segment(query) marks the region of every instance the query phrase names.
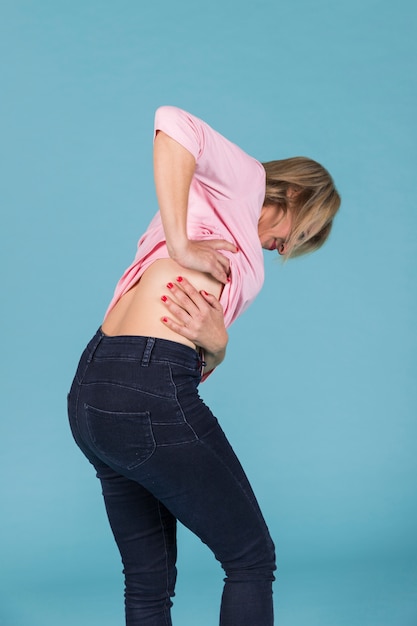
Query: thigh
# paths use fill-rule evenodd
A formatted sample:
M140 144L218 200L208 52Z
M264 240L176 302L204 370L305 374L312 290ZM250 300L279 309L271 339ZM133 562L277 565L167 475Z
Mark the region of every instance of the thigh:
M122 558L127 582L126 592L134 595L138 594L158 596L162 599L173 595L176 576L175 562L176 558L176 518L144 487L120 474L102 464L97 468L97 476L101 482L106 509L111 528Z
M141 368L139 376L137 364L126 361L112 365L112 383L103 382L102 365L96 356L97 366L88 373L78 400L78 422L82 439L88 443L89 449L117 474L137 483L138 489L142 488L164 505L167 511L195 533L209 546L226 569L235 563L244 561L252 567L273 568L274 554L272 541L249 482L239 462L215 417L199 397L195 372L187 367L155 362Z
M205 406L201 405L198 415L189 423L196 428L197 440L184 444L158 446L150 460L132 476L145 485L172 514L209 546L226 571L234 567L239 568L244 561L247 567L272 571L275 567L274 547L254 493L241 465L217 421ZM201 412L205 412L210 428L204 429ZM199 434L200 429L207 431Z

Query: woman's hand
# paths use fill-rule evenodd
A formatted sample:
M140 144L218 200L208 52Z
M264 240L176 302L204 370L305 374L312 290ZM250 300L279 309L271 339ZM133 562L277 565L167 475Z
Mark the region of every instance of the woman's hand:
M171 251L170 256L178 263L185 268L196 270L209 274L224 285L227 282L230 269L229 259L218 250L226 250L235 253L237 252L237 247L231 243L225 240L218 239L216 240L203 240L205 241L188 240L182 248L175 249Z
M163 294L162 299L169 312L176 318L165 316L161 321L172 330L188 339L204 350L206 363L205 372L209 371L215 367L224 359L228 338L224 322L223 309L216 297L204 291L198 291L186 278L178 277L175 282L167 285L170 295Z

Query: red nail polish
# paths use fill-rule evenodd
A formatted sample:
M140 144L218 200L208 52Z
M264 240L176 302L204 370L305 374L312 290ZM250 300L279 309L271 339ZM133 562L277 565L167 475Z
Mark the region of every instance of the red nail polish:
M182 282L183 281L183 277L182 276L178 276L176 280L179 282Z
M166 317L163 317L162 320L165 324L167 321L168 321Z
M227 282L230 283L231 282L231 278L229 277L227 277Z
M171 289L173 288L173 284L174 283L170 282L167 284L167 288Z
M161 299L164 303L165 302L167 301L167 298L164 294L162 297L161 295Z
M207 292L204 290L202 290L202 293L207 296L208 296L208 292Z

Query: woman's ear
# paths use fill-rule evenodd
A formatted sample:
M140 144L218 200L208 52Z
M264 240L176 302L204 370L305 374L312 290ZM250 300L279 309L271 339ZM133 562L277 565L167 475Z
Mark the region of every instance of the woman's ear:
M293 185L289 185L286 191L286 197L291 201L296 200L297 196L298 197L302 190L300 187Z

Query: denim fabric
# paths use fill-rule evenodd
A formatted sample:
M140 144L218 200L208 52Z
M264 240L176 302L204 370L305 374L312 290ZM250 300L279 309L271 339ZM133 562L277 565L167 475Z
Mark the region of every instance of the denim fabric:
M161 339L132 336L107 337L99 330L82 355L68 399L69 414L72 433L79 447L95 468L101 482L108 518L124 564L126 621L127 626L171 626L170 609L176 581L176 520L180 521L210 547L226 573L220 616L220 626L269 626L273 624L272 593L275 565L274 546L252 490L240 464L215 417L199 397L197 388L201 378L199 357L194 350L181 344Z

